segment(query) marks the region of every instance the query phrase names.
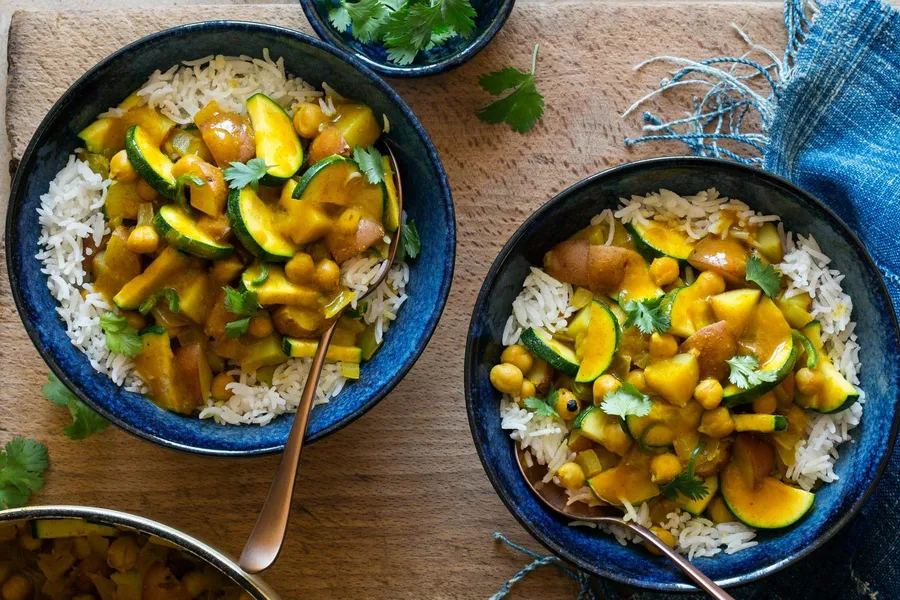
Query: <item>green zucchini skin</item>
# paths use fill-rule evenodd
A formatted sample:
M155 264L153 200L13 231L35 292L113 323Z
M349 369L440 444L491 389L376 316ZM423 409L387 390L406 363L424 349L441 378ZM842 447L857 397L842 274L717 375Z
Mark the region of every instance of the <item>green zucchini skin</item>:
M226 209L226 214L233 231L241 244L252 254L263 261L281 263L288 261L294 256L296 250L293 246L275 249L271 246L265 247L257 241L243 212L245 208L242 204L242 195L248 188L242 189L230 189ZM250 189L248 193L254 193Z
M163 196L174 200L176 192L176 181L172 173L173 162L160 151L149 139L139 125L133 125L127 130L125 138L125 148L129 160L141 177L154 189Z
M266 164L272 165L258 183L267 186L279 186L295 175L304 162L304 153L299 136L295 132L291 118L281 106L262 93L256 93L247 100L247 109L256 138L256 156L266 160Z
M300 179L292 194L293 199L303 200L309 198L303 198L304 193L316 177L321 174L324 170L339 164L356 166L356 163L350 159L339 155L333 155L322 159L310 166Z
M178 222L190 218L186 211L172 204L161 206L154 218L153 224L159 235L173 247L184 252L206 259L215 260L226 258L233 253L234 247L229 244L221 244L208 237L204 238L199 232L187 231L183 224Z
M566 375L574 377L578 373L579 365L573 351L566 349L571 356L565 356L558 347L554 347L553 340L546 340L532 328L530 328L521 334L520 341L526 347L556 370Z

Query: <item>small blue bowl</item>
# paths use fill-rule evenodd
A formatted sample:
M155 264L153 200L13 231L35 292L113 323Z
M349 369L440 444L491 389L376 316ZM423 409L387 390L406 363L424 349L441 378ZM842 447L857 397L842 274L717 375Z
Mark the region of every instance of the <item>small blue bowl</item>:
M389 134L404 180L413 183L405 187L404 208L417 225L423 243L421 253L411 264L408 298L375 358L363 365L360 380L346 387L335 400L312 410L306 441L316 441L356 419L383 398L411 368L429 341L446 303L453 274L456 241L454 208L444 169L432 143L412 111L385 82L356 59L309 36L276 26L244 22L214 21L181 26L153 34L127 46L97 64L66 91L38 127L14 175L6 226L7 268L15 302L29 336L54 373L84 401L121 428L160 445L201 454L244 456L282 451L293 417L283 415L265 427L249 426L233 427L165 412L143 397L122 391L105 376L94 371L85 356L70 343L36 256L40 230L37 208L50 182L79 143L76 134L110 106L115 106L148 78L153 71L212 54L261 56L266 47L274 58L284 57L286 71L316 85L326 81L339 91L368 103L376 114L386 114L392 126Z
M395 77L419 77L445 72L463 64L483 49L502 27L511 13L515 0L472 0L471 4L476 11L475 29L469 38L457 36L447 43L419 53L411 65L399 65L388 60L386 48L382 42L361 43L352 36L352 27L343 33L337 31L330 22L328 14L332 8L339 6L339 0L299 0L305 15L320 38L347 52L351 53L370 68L386 76Z
M541 264L543 254L557 243L571 236L605 208L615 208L619 198L645 194L663 188L689 195L715 186L724 196L739 198L761 213L781 215L787 229L806 235L813 234L845 277L842 287L852 295L861 349L861 385L867 396L862 423L854 432L854 443L843 444L836 471L841 479L818 490L814 511L792 529L776 532L758 531L758 545L738 553L694 560L694 564L723 587L747 583L773 573L806 556L827 541L857 513L876 485L892 449L900 421L898 351L900 331L888 293L876 266L859 240L830 209L791 183L762 171L720 160L688 157L643 160L613 168L576 183L537 210L511 237L491 267L473 310L465 357L465 385L468 416L475 445L491 483L512 514L542 545L586 571L633 586L670 592L696 590L666 559L654 557L637 545L621 546L612 536L589 529L569 527L567 520L544 508L524 483L513 454L513 443L500 427L499 409L500 395L490 386L489 369L500 360L502 330L530 266Z

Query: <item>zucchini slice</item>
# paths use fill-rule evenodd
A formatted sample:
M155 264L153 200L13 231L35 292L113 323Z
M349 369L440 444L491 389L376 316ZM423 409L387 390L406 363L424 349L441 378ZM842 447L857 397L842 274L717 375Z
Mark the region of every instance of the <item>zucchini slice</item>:
M158 233L173 247L184 252L207 259L214 260L226 258L233 253L235 247L226 243L220 243L198 227L196 219L190 212L174 204L168 204L161 207L154 219L154 226Z
M634 505L638 505L659 495L659 486L651 480L649 469L638 465L630 465L624 460L615 467L602 472L588 479L587 483L598 498L612 505L622 506L626 501Z
M139 125L133 125L127 131L125 137L125 147L129 161L141 177L154 189L163 196L171 199L175 197L176 187L176 180L172 173L174 164L159 148Z
M392 172L390 157L384 156L382 157L384 172L384 208L383 212L384 218L384 225L387 232L395 232L399 227L401 218L399 200L394 178L396 174Z
M853 385L838 371L827 357L823 355L818 364L813 370L821 375L823 379L823 385L819 392L812 396L804 396L796 392L794 400L796 404L805 409L823 413L834 413L848 408L859 399L859 393Z
M312 165L303 175L293 190L292 197L303 202L321 203L345 206L349 204L357 180L361 182L365 181L364 176L360 171L357 164L353 160L337 155L332 155L321 160Z
M534 328L530 328L523 332L520 339L521 343L537 356L548 363L551 367L562 373L573 377L577 375L579 368L579 362L573 349L566 344L553 338L545 332Z
M283 340L283 350L289 357L294 357L313 358L318 347L318 341L314 340L285 337ZM360 363L362 359L362 352L361 348L353 346L342 346L330 345L326 353L326 359L334 361L354 363Z
M749 526L764 529L776 529L790 526L798 521L809 512L814 503L815 494L788 485L770 476L763 477L756 485L750 485L740 473L740 469L732 460L721 473L721 492L726 505L739 520Z
M766 433L786 430L788 426L788 420L785 416L770 414L736 414L732 416L735 432L745 432L750 431Z
M719 488L719 478L717 474L704 478L704 484L708 491L706 495L697 500L692 500L686 497L679 492L676 499L684 510L697 518L706 510Z
M618 321L612 311L605 305L595 300L587 307L583 308L580 312L588 311L590 316L587 330L575 338L575 353L580 362L575 380L579 383L587 383L592 382L605 372L612 362L618 347L620 332Z
M817 350L810 340L804 335L800 331L792 330L792 335L795 343L798 347L798 360L804 358L806 363L807 368L812 369L816 367L819 359Z
M665 226L652 223L648 225L633 222L625 225L626 229L632 234L636 249L649 260L661 257L669 257L686 263L697 242L686 234Z
M266 174L260 181L261 185L274 186L281 185L299 170L303 162L303 149L290 117L278 104L262 93L256 93L247 100L247 109L256 139L256 156L265 159L267 165L270 165Z
M268 276L260 282L263 268L261 264L257 263L245 270L241 277L241 282L246 289L256 292L258 301L261 305L270 305L275 304L291 306L298 306L313 310L322 310L319 301L320 296L319 291L314 288L292 283L287 279L282 266L272 264L268 266Z
M74 537L84 537L90 535L97 535L106 537L117 536L119 532L115 527L92 523L79 519L38 519L31 521L32 538L41 539L52 539Z
M238 239L246 249L259 259L269 262L286 262L297 252L297 246L283 235L276 222L275 211L259 197L252 187L247 186L240 190L234 189L230 190L226 212L230 224Z
M599 443L603 436L603 430L606 425L606 416L600 408L595 406L588 406L578 415L572 425L572 431L580 431L583 436L595 442Z
M109 158L124 148L123 129L120 119L112 117L99 118L80 131L77 136L83 141L87 150L92 153L101 154Z

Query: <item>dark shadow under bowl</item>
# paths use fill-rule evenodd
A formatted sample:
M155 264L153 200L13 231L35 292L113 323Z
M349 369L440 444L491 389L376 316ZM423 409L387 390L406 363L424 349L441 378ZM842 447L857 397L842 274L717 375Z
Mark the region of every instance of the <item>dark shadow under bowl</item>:
M436 150L412 111L384 81L353 58L307 35L275 26L242 22L214 21L175 27L139 40L100 62L67 90L39 126L23 156L13 181L6 227L7 265L10 283L18 311L33 342L54 373L84 401L121 428L148 440L175 449L213 455L254 455L281 451L294 417L280 417L267 426L226 426L168 413L138 395L122 391L105 376L94 371L85 356L69 342L36 255L38 249L40 197L79 143L76 134L110 106L115 106L158 69L165 70L179 62L215 54L260 56L267 47L273 58L284 57L286 71L318 87L324 81L346 95L368 103L376 114L386 114L392 126L389 136L405 182L404 208L416 224L423 241L421 254L411 264L408 299L373 359L363 365L360 380L349 385L330 403L313 409L306 440L316 441L354 420L381 400L404 376L426 347L444 308L452 279L455 255L455 214L447 180Z
M686 196L715 186L723 196L740 199L761 213L781 215L787 230L814 237L844 275L843 288L854 300L853 314L861 347L861 386L867 397L861 425L853 431L853 443L844 443L835 469L840 479L817 490L815 510L797 525L785 531L758 532L758 545L738 553L694 560L695 565L723 586L747 583L776 572L821 546L856 514L876 485L892 448L900 419L898 411L898 341L900 334L888 292L875 265L858 238L832 212L814 198L788 182L764 172L730 162L692 157L676 157L641 161L616 167L588 178L572 186L538 209L511 237L491 267L473 311L465 356L466 399L471 432L488 478L512 514L539 541L560 556L593 573L633 586L673 592L695 589L666 560L652 556L638 545L621 546L611 535L589 529L568 527L568 521L545 509L526 486L517 467L508 433L500 429L499 396L489 382L489 369L499 361L503 328L530 266L540 265L545 251L587 225L592 217L606 208L616 208L618 198L644 194L664 188Z

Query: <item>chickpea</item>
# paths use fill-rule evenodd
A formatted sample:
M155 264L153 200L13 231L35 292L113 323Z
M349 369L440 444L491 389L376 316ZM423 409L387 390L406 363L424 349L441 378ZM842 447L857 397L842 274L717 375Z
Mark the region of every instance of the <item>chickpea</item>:
M320 290L328 292L337 290L340 285L340 269L335 261L328 259L323 259L316 265L313 279L315 284Z
M0 585L6 581L17 569L16 565L10 562L4 562L0 564Z
M734 430L734 423L728 408L720 406L703 414L698 431L711 437L717 438L721 438L731 434Z
M139 197L146 201L152 201L156 199L159 193L143 179L139 179L137 185L136 189Z
M181 579L182 585L192 599L199 596L204 592L210 589L210 582L208 577L203 573L199 571L192 571L185 574Z
M315 265L311 255L301 252L294 255L285 265L285 275L290 282L300 286L311 282L315 274Z
M804 367L796 371L795 380L796 388L799 393L805 396L811 396L817 394L821 389L824 383L823 377L820 373Z
M27 529L24 529L19 538L19 545L24 549L30 551L36 551L40 549L42 542L40 539L35 539Z
M567 462L561 466L557 472L560 482L565 488L574 491L582 488L585 484L586 476L581 466L573 462Z
M592 393L593 397L593 401L595 405L599 405L603 400L605 396L621 387L621 382L612 375L608 374L604 374L594 381Z
M130 183L136 181L138 177L138 173L128 159L126 150L121 150L113 156L110 162L110 170L109 174L110 178L122 183Z
M709 410L715 409L721 403L723 396L723 386L715 379L709 378L701 381L696 387L694 391L694 397L697 401L704 409Z
M77 537L73 539L73 548L75 557L79 559L84 559L92 554L92 549L86 537Z
M701 283L701 288L706 290L708 294L712 295L724 292L726 288L725 282L722 276L712 271L703 271L697 278L697 282Z
M270 335L274 330L272 321L270 315L265 311L260 311L261 314L250 318L248 328L248 332L252 337L259 338L264 338Z
M650 462L651 479L654 483L663 484L667 484L680 474L682 470L682 466L681 462L675 454L669 453L665 453L654 456Z
M630 371L626 377L626 382L631 384L635 386L639 391L644 392L647 388L646 380L644 375L644 371L640 369L635 369Z
M658 526L650 526L650 531L660 539L664 543L671 548L675 549L675 540L672 533ZM661 551L651 546L645 542L647 549L652 553L656 555L662 555Z
M332 125L328 125L313 139L309 147L309 163L312 164L329 156L344 153L349 149L341 131L336 127Z
M15 525L7 525L0 527L0 542L6 542L14 540L16 538L17 532Z
M536 395L536 387L531 381L524 378L520 389L519 398L528 398Z
M126 247L131 251L140 254L147 254L155 252L159 248L160 240L160 236L152 226L138 226L133 229L126 242Z
M490 374L490 380L493 386L499 391L506 394L513 395L520 392L523 381L523 375L520 369L514 365L507 363L501 363L492 368Z
M293 124L297 134L304 138L313 139L318 135L321 127L324 127L328 123L329 119L324 113L318 104L310 103L299 103L294 108Z
M669 358L678 354L678 343L674 335L668 333L662 334L654 331L651 336L649 347L649 352L652 357L657 358Z
M30 600L34 592L34 586L32 580L24 573L18 572L9 577L0 590L3 600Z
M674 282L679 277L679 267L678 263L675 259L668 257L661 257L653 260L649 268L649 273L651 278L657 286L663 287Z
M721 496L716 496L712 500L707 508L707 515L715 524L733 522L737 520L733 515Z
M777 408L777 399L774 392L771 391L757 398L752 401L752 408L755 413L768 414L774 414Z
M211 394L215 400L222 401L227 401L232 397L233 393L230 389L226 389L226 386L236 381L233 375L226 372L222 372L214 376L211 383Z
M120 572L124 572L129 570L134 567L137 561L140 549L134 537L130 536L123 536L114 540L110 545L107 554L107 564L112 568Z
M557 398L554 407L559 416L566 420L570 420L576 417L582 408L580 400L569 390L565 388L560 388L557 392Z
M525 347L517 344L506 348L501 355L501 361L507 363L514 364L524 373L530 371L534 363L533 357Z

